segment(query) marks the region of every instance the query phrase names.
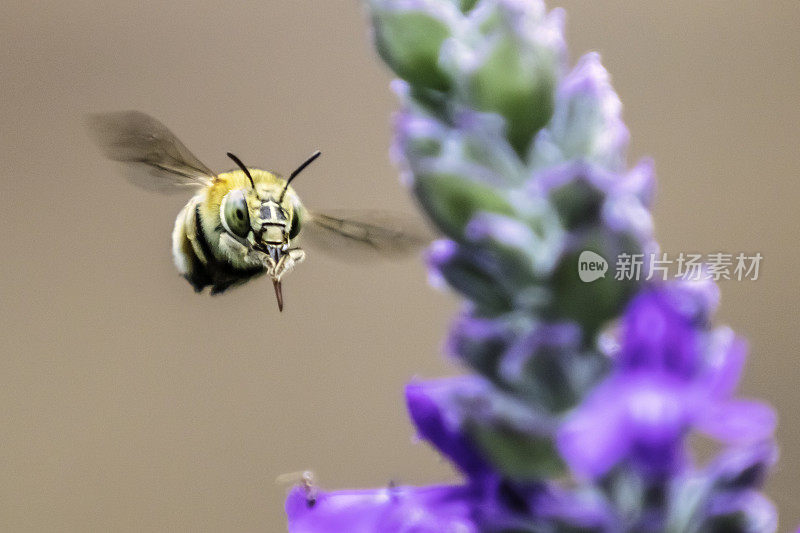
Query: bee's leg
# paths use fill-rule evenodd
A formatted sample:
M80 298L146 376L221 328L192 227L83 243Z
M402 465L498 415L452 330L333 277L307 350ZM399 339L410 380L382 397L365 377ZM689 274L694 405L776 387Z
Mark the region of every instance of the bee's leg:
M274 277L279 280L281 277L289 272L298 264L305 260L306 254L302 249L298 248L290 249L283 255L282 255L277 264Z
M292 260L295 265L300 263L304 261L306 256L305 251L299 248L294 248L287 251L287 256Z

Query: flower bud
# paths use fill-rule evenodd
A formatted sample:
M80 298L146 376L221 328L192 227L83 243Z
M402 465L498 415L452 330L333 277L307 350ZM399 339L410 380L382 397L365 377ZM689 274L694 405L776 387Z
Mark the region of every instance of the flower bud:
M460 292L485 311L495 313L501 313L512 309L514 296L512 287L499 282L503 279L502 266L496 259L486 252L472 253L459 246L455 242L443 240L436 243L432 246L428 256L428 265L434 272L437 278L443 279L454 289Z
M548 126L537 138L537 145L532 159L537 167L549 166L572 160L590 161L612 171L624 170L629 133L621 118L621 102L611 86L608 73L601 64L599 53L589 53L580 59L576 67L562 81L557 91L555 108L552 120Z
M371 12L373 20L374 37L375 45L380 55L389 67L399 76L416 86L439 90L445 90L451 85L447 75L439 66L439 52L442 44L452 33L452 26L460 15L452 4L433 0L409 0L401 1L373 0Z
M436 226L447 236L457 241L464 242L467 223L479 212L488 212L509 215L513 215L513 209L501 191L481 183L469 180L467 176L457 174L457 168L447 168L445 164L435 161L429 169L417 174L413 189L421 205L426 211Z
M550 121L554 108L554 91L563 59L563 14L557 10L544 17L541 2L497 1L483 10L480 4L470 17L471 26L484 34L482 42L468 53L460 51L462 67L466 72L462 82L470 99L479 110L498 113L506 120L508 140L521 157L525 157L534 135Z

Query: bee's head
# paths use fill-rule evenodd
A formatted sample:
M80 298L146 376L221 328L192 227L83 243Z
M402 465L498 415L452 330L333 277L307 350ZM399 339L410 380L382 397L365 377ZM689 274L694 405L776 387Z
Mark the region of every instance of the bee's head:
M231 190L223 198L220 205L220 217L223 228L240 242L252 249L267 253L276 261L280 258L280 254L288 249L290 239L294 238L299 231L299 213L284 201L290 183L301 171L321 154L316 152L293 172L282 187L272 192L258 191L249 169L232 153L227 154L241 169L249 180L251 187Z
M281 247L288 244L288 214L284 208L276 201L272 199L265 200L267 201L262 201L256 214L254 238L256 247L262 248L266 251L267 247Z
M229 191L221 200L219 212L220 219L223 229L238 241L246 246L264 251L267 245L274 245L279 246L288 242L287 227L289 220L289 213L271 198L263 200L251 191L237 188Z
M257 189L249 169L232 153L227 154L241 169L250 181L251 188L239 188L230 190L221 200L219 213L222 226L228 234L242 245L258 256L274 283L279 306L282 310L282 295L280 289L280 278L305 258L303 250L290 248L290 240L298 235L300 228L300 211L291 200L285 200L290 182L305 168L321 154L318 150L289 176L285 184L273 194Z

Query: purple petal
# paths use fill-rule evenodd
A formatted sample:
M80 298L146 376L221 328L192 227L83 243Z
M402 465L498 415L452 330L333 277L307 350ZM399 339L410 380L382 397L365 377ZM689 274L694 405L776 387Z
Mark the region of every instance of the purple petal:
M538 173L536 179L531 182L529 186L536 192L540 192L546 194L565 185L578 181L583 181L602 193L608 193L613 189L620 176L616 174L582 162L570 162L549 168Z
M668 376L653 376L643 376L630 383L625 399L626 405L626 428L633 443L632 458L640 469L652 475L672 474L684 459L684 451L682 440L689 428L689 411L691 407L687 401L683 384Z
M692 377L698 362L698 335L689 319L674 308L667 296L668 288L641 292L629 305L626 311L624 321L624 340L619 359L620 366L625 369L663 370L686 379Z
M703 382L701 386L705 388L710 396L720 399L724 399L733 393L739 381L745 362L747 349L746 342L737 336L728 328L720 328L709 334L709 344L706 353L702 375L699 379Z
M449 457L462 472L471 476L477 476L488 469L485 462L461 430L462 421L457 414L460 409L454 405L460 395L472 396L474 390L482 388L478 378L467 376L412 383L406 386L406 400L410 415L421 437L431 443L445 455Z
M719 495L713 499L709 511L711 517L722 517L728 515L740 515L744 522L744 528L736 530L748 533L772 533L777 530L778 516L774 505L762 495L754 491L733 491ZM727 523L726 519L723 523Z
M541 491L531 499L530 506L536 516L568 526L572 529L595 531L617 531L622 529L614 512L604 497L598 492L591 491L577 492L570 492L553 488Z
M624 428L624 398L621 398L615 382L610 380L595 389L581 406L570 414L557 432L556 440L558 449L562 457L574 472L579 476L590 479L598 478L606 473L624 457L628 454L632 442Z
M649 207L653 202L655 195L656 184L654 166L652 159L646 158L639 162L636 166L626 173L618 183L618 188L620 192L627 194L631 194L637 198L644 206Z
M603 205L601 214L604 224L615 232L631 234L643 245L653 239L653 223L651 215L647 208L643 205L633 196L617 195L611 195Z
M574 184L588 188L589 196L596 196L600 204L600 214L602 223L614 232L631 234L644 246L652 240L652 217L638 196L639 191L632 180L636 179L645 180L635 176L629 181L626 177L591 164L579 161L553 165L543 170L539 170L527 186L528 192L537 195L547 195L567 185ZM643 168L639 174L646 172L648 168Z
M291 533L383 532L388 533L476 533L480 530L473 520L473 510L476 504L473 490L466 486L434 486L430 487L390 487L381 489L331 492L319 492L312 506L308 501L306 491L298 487L291 491L286 502L286 510L288 517L288 528Z
M454 241L447 239L438 239L433 242L427 250L426 259L428 267L429 283L437 289L444 290L448 285L440 270L454 259L458 251L458 245Z
M439 122L434 119L407 110L403 110L394 116L395 136L392 152L393 159L398 162L411 155L417 143L421 143L433 141L442 143L447 133L446 128Z
M463 361L480 361L492 354L503 352L517 334L515 327L506 320L476 317L468 313L463 313L453 324L445 343L445 352L454 357Z
M468 224L466 230L466 237L473 241L492 240L511 248L518 248L523 250L533 248L535 238L531 229L528 225L517 219L491 213L478 213Z
M704 326L709 322L719 303L719 289L712 279L704 279L678 279L668 284L665 288L665 294L670 301L672 306L680 313L699 325Z
M772 436L776 423L776 414L770 406L762 402L743 400L733 400L731 401L714 403L696 414L696 423L699 430L719 440L726 442L752 442L766 439Z
M686 398L687 386L669 375L644 373L634 375L622 373L610 378L596 388L585 401L567 419L558 432L557 443L562 456L574 471L583 477L594 478L602 476L625 457L648 475L662 475L674 472L683 463L685 451L681 441L689 429L691 404Z
M763 485L769 469L774 465L777 460L778 452L775 443L768 441L764 441L745 446L730 448L724 451L714 459L707 469L707 476L714 481L715 486L722 490L746 490L759 488Z

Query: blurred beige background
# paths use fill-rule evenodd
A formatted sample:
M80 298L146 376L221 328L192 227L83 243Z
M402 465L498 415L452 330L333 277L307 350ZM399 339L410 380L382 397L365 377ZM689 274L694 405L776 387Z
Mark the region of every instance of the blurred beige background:
M350 267L315 254L285 281L286 311L278 315L270 285L264 279L218 298L195 295L171 265L169 238L174 217L187 198L153 196L130 186L98 154L82 130L82 115L90 111L137 108L163 119L212 169L228 169L225 151L234 151L248 164L288 172L316 147L325 154L296 184L305 202L314 207L413 209L388 158L389 115L397 106L387 86L390 77L371 51L360 6L353 0L245 2L80 1L43 3L5 0L0 7L0 196L4 247L0 259L0 531L282 531L284 488L273 482L279 474L310 467L328 488L453 480L452 470L424 445L414 444L402 401L402 387L412 375L433 376L455 371L441 356L440 344L457 300L428 288L420 261ZM721 318L750 339L752 350L743 391L774 403L780 413L782 458L768 489L782 513L782 531L800 523L800 425L797 321L800 253L798 240L800 79L800 3L793 1L662 2L561 0L567 10L571 59L592 48L601 51L625 105L625 116L633 135L632 156L654 155L660 180L656 219L662 247L669 252L760 251L765 257L758 282L724 282Z

